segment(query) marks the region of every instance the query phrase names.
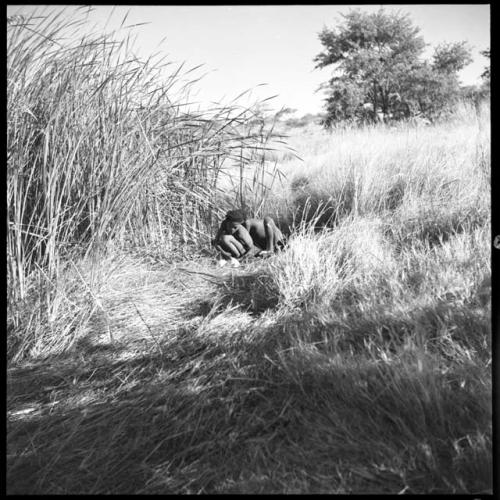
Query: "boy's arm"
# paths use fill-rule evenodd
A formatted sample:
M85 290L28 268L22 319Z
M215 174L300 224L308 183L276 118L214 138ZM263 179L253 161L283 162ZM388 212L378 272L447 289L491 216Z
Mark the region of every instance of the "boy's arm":
M254 246L253 241L250 235L250 234L242 224L236 231L234 235L243 246L245 250L245 252L243 256L248 254L253 248Z

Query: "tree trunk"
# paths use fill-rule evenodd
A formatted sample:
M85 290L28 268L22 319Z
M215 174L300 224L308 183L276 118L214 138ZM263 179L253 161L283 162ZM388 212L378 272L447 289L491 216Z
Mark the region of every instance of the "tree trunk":
M389 112L388 107L388 94L386 90L384 90L382 86L380 86L381 102L382 111L384 116L384 117L388 115Z
M377 97L377 83L375 80L373 83L373 121L376 122L377 120L377 104L378 106Z

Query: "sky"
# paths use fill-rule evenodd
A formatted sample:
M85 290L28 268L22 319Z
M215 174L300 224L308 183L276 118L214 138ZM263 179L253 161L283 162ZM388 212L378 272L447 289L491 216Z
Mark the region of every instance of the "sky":
M331 68L315 69L313 59L323 49L317 34L325 27L332 28L342 19L340 15L354 9L370 12L378 11L380 5L251 5L171 6L97 5L88 17L89 25L93 32L103 30L109 31L119 27L127 13L126 25L149 23L132 29L135 34L134 52L143 59L158 51L166 54L169 60L180 63L185 62L186 68L203 65L194 75L203 76L190 97L204 105L210 102L228 102L246 90L253 89L247 96L248 101L278 95L268 103L273 109L288 107L297 110L297 115L322 112L324 94L317 88L330 77ZM490 6L486 4L424 4L418 5L383 5L387 11L398 11L409 14L414 24L419 27L426 43L431 44L426 53L430 58L434 46L444 42L467 41L472 47L473 62L460 73L463 84L476 84L489 61L478 53L490 46ZM35 6L12 5L7 8L8 15L32 12ZM63 14L69 18L73 15L74 6L68 6ZM64 6L53 5L50 10L64 9Z

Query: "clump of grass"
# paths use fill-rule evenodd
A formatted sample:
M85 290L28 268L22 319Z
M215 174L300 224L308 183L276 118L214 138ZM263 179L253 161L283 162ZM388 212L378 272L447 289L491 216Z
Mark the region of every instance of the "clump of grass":
M373 276L391 271L391 247L384 241L380 220L358 219L345 220L332 230L316 231L317 221L323 215L319 212L316 218L308 222L304 221L296 227L289 240L287 250L275 258L270 265L271 273L280 297L280 303L286 307L293 307L307 308L314 304L328 307L333 301L345 299L345 295L355 282L360 280L369 281Z

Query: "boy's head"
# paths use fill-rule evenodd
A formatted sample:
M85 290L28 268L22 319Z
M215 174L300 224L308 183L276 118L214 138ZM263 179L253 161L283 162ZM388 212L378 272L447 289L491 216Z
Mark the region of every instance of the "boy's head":
M227 212L225 221L227 230L231 235L237 229L238 225L242 224L246 219L246 214L241 210L231 210Z

